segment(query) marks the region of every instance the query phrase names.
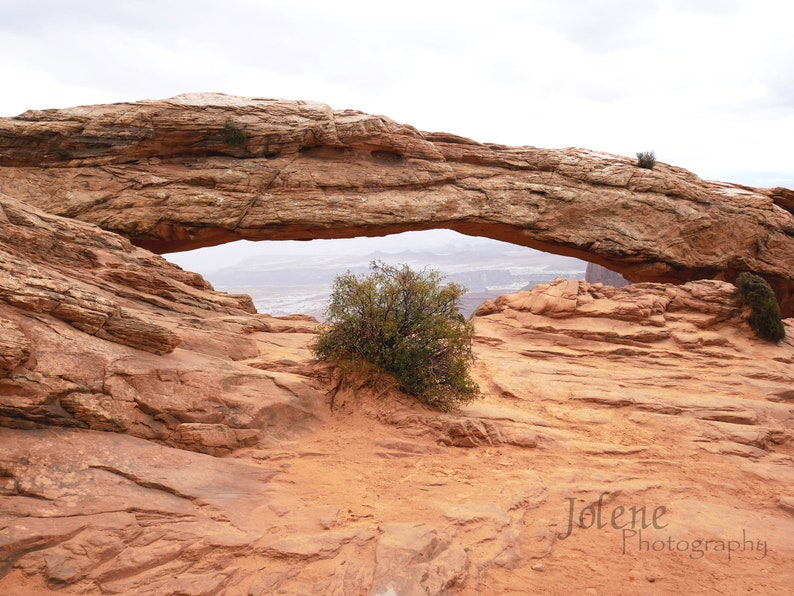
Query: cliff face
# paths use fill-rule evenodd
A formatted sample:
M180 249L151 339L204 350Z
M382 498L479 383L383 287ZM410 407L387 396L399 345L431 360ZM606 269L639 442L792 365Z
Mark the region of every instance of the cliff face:
M53 215L26 202L59 205L43 195L84 172L91 191L101 172L108 176L107 195L85 213L114 213L103 203L136 198L131 189L119 191L130 165L7 167L0 199L0 593L108 594L437 593L462 594L608 592L687 593L695 590L780 594L793 585L794 544L794 320L786 320L787 339L776 345L758 341L748 328L730 282L703 279L678 285L640 282L621 288L564 279L482 304L475 317L475 370L484 397L455 414L439 414L402 395L385 379L346 377L312 360L310 348L318 323L303 316L276 318L254 313L249 297L216 293L200 276L182 270L124 237L83 221ZM42 140L28 160L59 160ZM84 152L100 152L77 134L62 139ZM116 222L147 213L133 201Z
M135 244L161 253L217 244L236 239L300 239L346 237L442 227L595 261L634 281L683 282L700 278L734 279L739 271L750 270L764 276L773 286L787 316L794 314L794 223L787 189L764 190L704 181L680 168L659 164L652 171L636 167L633 159L578 149L553 150L483 144L444 133L425 133L382 117L350 111L337 111L318 103L237 98L218 95L187 95L168 100L31 112L0 120L0 190L50 212L89 221L130 238Z

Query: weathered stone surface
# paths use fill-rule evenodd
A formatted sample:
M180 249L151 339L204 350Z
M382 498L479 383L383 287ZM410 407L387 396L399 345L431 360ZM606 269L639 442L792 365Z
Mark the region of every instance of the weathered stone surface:
M405 522L386 526L379 541L376 553L375 570L372 587L370 593L374 595L393 594L419 595L444 593L457 584L462 584L466 577L466 568L468 564L468 555L460 545L454 545L449 537L439 533L435 528L420 524Z
M758 341L743 322L728 283L705 281L677 286L641 284L620 289L563 280L500 299L475 320L476 375L486 395L456 414L439 414L385 388L367 382L338 385L324 366L313 368L307 347L313 334L283 331L263 356L222 365L218 356L204 361L205 367L254 366L253 373L284 374L266 364L288 361L287 369L315 370L322 408L335 407L310 430L297 437L273 436L247 449L245 430L217 422L180 422L173 433L196 436L185 442L225 458L174 449L141 438L77 428L0 429L0 554L0 587L4 593L120 594L425 593L564 593L644 586L650 576L655 587L676 594L698 586L778 594L794 580L786 565L794 554L794 518L789 514L794 416L790 402L768 400L793 386L794 345L789 338L777 346ZM609 526L614 508L665 507L663 530L644 528L641 540L657 541L663 550L643 551L638 536ZM104 421L109 431L132 415L112 410L110 398L80 394L61 397L63 410ZM170 355L139 354L138 367L156 368L167 379L162 363L185 350L181 345ZM578 518L580 509L600 504L605 527L589 527ZM630 345L611 332L637 337L631 326L669 331ZM674 338L681 329L724 339L683 345ZM234 329L262 329L253 315L224 316ZM194 404L176 397L169 413L175 418L194 412ZM725 548L728 541L753 541L753 550L734 546L729 560ZM264 324L278 330L287 322L262 318ZM577 512L567 537L571 502ZM582 556L594 563L582 574ZM75 336L82 332L56 322ZM383 458L383 449L400 456Z
M794 217L789 208L791 191L757 189L702 180L686 170L660 163L652 170L637 168L635 159L578 149L555 150L483 144L444 133L425 133L385 118L311 102L240 98L214 94L192 94L166 100L26 112L18 117L0 119L0 190L53 213L88 220L159 253L217 244L236 239L300 239L379 235L406 230L442 227L590 260L608 267L632 281L677 282L719 277L730 280L746 269L764 276L773 285L787 317L794 314Z
M775 203L794 214L794 190L789 189L782 187L778 187L770 190L769 192Z
M208 570L217 578L217 561L262 536L267 529L257 517L257 511L268 504L269 483L276 471L264 467L158 446L150 442L114 433L100 433L70 429L18 430L0 428L0 474L15 481L15 488L0 499L0 561L0 574L4 575L12 569L53 589L68 586L81 593L164 593L175 580L184 583ZM187 594L214 593L203 580L178 592ZM174 569L180 574L176 579L170 576ZM223 574L225 586L231 574Z
M13 596L33 594L448 594L656 592L786 593L794 583L794 520L790 487L794 484L794 321L786 319L787 339L775 344L759 341L747 326L731 284L710 279L677 285L642 283L620 288L563 279L483 304L475 318L475 373L484 397L456 413L440 414L401 394L387 378L346 378L310 357L318 323L311 318L257 315L249 298L216 293L204 280L94 225L45 213L11 197L0 195L0 556L0 592ZM75 112L60 121L64 138L52 139L53 113L10 144L40 148L49 168L33 168L49 193L82 159L90 188L104 167L114 181L130 172L114 161L123 140L145 134L131 125L111 142L97 147L97 129L70 129ZM317 139L346 137L355 153L391 129L390 145L420 163L436 160L428 145L411 146L405 139L420 138L446 150L470 151L459 163L486 168L470 187L492 180L480 146L452 138L393 129L392 122L348 112L333 116L340 130L314 130ZM300 166L338 168L338 155L326 148L300 151L317 110L306 104L303 117L287 102L281 108L295 117L272 140ZM167 127L153 115L163 136L135 141L183 167L184 127ZM231 108L205 108L220 122L209 150L242 154L251 148L230 144L222 125ZM662 507L662 527L612 525L633 507L651 515ZM137 119L134 105L124 117L114 108L82 109L86 115ZM368 153L373 163L402 166L380 146ZM531 151L488 148L503 159L500 176L522 163L505 164L506 155ZM13 167L0 182L30 192ZM163 108L163 120L190 101L181 100ZM107 198L135 195L110 183ZM68 164L57 150L61 143L72 153ZM207 148L195 137L197 161ZM243 101L234 110L258 112Z
M259 358L273 339L285 334L306 336L317 322L280 320L256 314L250 298L217 293L198 275L189 273L111 233L100 230L96 226L47 214L9 197L0 194L0 394L0 424L20 428L55 425L122 432L204 452L222 454L270 436L292 435L316 418L321 398L311 379L297 372L262 371L236 362Z
M17 324L10 320L0 319L0 376L6 376L20 364L27 360L30 355L30 343Z
M778 502L780 508L789 513L794 515L794 497L790 496L781 496Z
M542 315L547 318L574 319L606 318L634 323L643 326L665 328L666 316L675 320L674 312L684 310L695 327L709 327L732 318L739 319L741 314L741 306L735 295L735 288L730 284L714 280L706 280L686 284L677 287L664 284L637 284L620 289L599 284L589 284L580 280L564 280L560 279L550 284L538 284L532 291L503 296L485 303L475 314L487 314L491 312L527 313L531 315Z

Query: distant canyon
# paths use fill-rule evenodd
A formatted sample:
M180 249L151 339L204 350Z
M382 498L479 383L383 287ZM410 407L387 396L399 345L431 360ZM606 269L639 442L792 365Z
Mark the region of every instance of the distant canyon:
M200 272L218 291L251 295L258 312L278 316L300 313L323 319L334 277L348 271L357 275L366 274L372 261L409 265L414 270L431 269L441 272L448 280L465 286L468 290L461 300L460 309L467 318L485 301L507 293L530 289L539 283L547 283L559 277L566 279L586 279L592 283L603 283L619 287L628 283L622 276L607 269L572 257L566 257L483 238L470 238L455 233L454 243L440 244L429 242L411 249L399 251L377 250L360 254L332 253L333 248L327 244L328 252L319 255L316 250L297 250L272 254L264 246L259 254L245 256L220 268L205 259L202 266L202 256L214 248L168 255L168 259L182 267Z

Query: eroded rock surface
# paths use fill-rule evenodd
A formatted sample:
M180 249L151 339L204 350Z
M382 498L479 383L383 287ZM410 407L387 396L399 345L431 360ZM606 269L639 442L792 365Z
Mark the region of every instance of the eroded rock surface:
M794 526L791 489L794 478L794 349L792 320L786 320L789 339L776 345L758 341L744 322L730 283L703 280L678 286L642 282L622 289L566 279L485 303L475 318L476 376L485 396L458 413L441 415L400 394L385 380L340 377L331 367L311 361L310 345L317 323L298 317L279 319L250 313L247 300L215 293L200 279L89 224L62 220L2 196L4 239L20 233L10 221L38 217L28 242L0 253L27 296L41 290L41 280L69 279L69 288L47 281L50 301L75 289L95 298L86 304L111 303L174 334L180 343L161 355L112 335L102 336L52 313L49 303L2 298L2 425L0 434L0 587L4 594L259 594L288 593L367 594L600 593L683 593L694 589L777 594L791 586ZM57 229L84 248L79 274L50 250L38 255L36 228L46 237ZM661 513L656 526L613 514L621 508Z
M299 239L347 237L442 227L602 263L632 281L680 282L719 277L732 281L739 272L749 270L765 277L775 289L786 316L794 315L794 216L791 212L791 190L759 189L702 180L686 170L660 163L652 171L636 167L635 159L578 149L555 150L485 144L442 133L425 133L385 118L311 102L239 98L213 94L192 94L166 100L27 112L17 117L0 119L0 190L48 211L89 221L132 239L136 244L161 253L212 245L237 239Z
M0 424L21 428L38 428L51 425L121 432L186 448L218 454L301 429L316 419L317 394L312 380L293 371L281 371L276 364L263 371L240 363L259 356L262 347L273 342L274 356L298 336L311 337L317 323L312 320L281 320L256 314L249 297L217 293L197 274L186 272L118 236L88 224L47 214L9 197L0 194L0 408Z
M619 205L651 199L667 204L682 224L736 209L770 234L783 212L766 199L785 200L787 193L711 185L673 168L628 175L629 162L575 152L500 148L398 126L387 120L310 104L230 100L216 108L200 97L165 102L77 109L3 121L6 143L0 199L0 591L4 594L353 594L786 593L794 583L794 320L786 319L787 339L777 344L759 341L749 329L731 283L711 279L681 284L636 283L623 289L566 279L484 303L474 317L477 378L484 397L457 413L439 414L407 398L385 379L346 377L310 356L318 323L302 316L276 318L255 313L250 298L214 292L207 282L110 231L34 208L19 197L74 215L97 214L106 228L124 227L136 242L215 242L233 235L373 233L394 224L424 227L428 216L403 201L418 197L437 210L420 164L455 170L435 187L454 213L451 187L464 205L475 205L472 192L519 218L527 189L574 202L604 192ZM264 209L262 196L284 217L289 200L339 170L340 164L370 164L308 194L322 207L311 224L234 224ZM398 187L378 194L382 220L368 228L332 226L357 183ZM611 253L600 243L595 254L619 254L621 263L656 263L658 252ZM697 255L704 249L692 234L658 251ZM240 175L265 175L267 159L280 165L262 189ZM462 231L517 230L479 212L481 227ZM230 200L228 227L208 206ZM231 115L247 134L242 144L226 124ZM538 213L577 213L532 201ZM748 262L737 230L737 250L724 258ZM668 193L638 190L639 183L668 185ZM376 199L363 184L359 206ZM191 162L198 164L195 180L182 177ZM761 242L752 258L776 253ZM631 180L624 185L610 185L622 171ZM322 115L334 126L311 128ZM152 109L148 125L138 119Z

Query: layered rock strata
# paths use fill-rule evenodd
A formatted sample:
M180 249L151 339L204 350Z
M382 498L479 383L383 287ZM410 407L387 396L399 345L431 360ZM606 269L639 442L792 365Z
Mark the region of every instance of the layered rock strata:
M733 279L740 271L749 270L765 277L774 287L786 316L794 315L794 220L789 189L761 189L704 181L686 170L660 163L652 170L638 168L634 159L579 149L554 150L479 143L450 134L422 132L385 118L310 102L239 98L213 94L194 94L163 100L27 112L17 117L0 119L0 190L50 212L89 221L128 237L136 244L162 254L235 240L337 238L443 227L593 261L618 272L631 281L683 282L701 278Z
M260 371L240 363L259 356L262 346L274 342L273 355L287 351L289 342L299 335L310 338L316 325L313 319L281 320L257 314L249 297L215 292L200 275L184 271L121 237L90 224L50 215L0 193L0 369L0 424L20 428L39 428L52 425L119 432L216 455L260 441L264 428L275 434L293 432L316 417L318 395L311 380L294 372Z

